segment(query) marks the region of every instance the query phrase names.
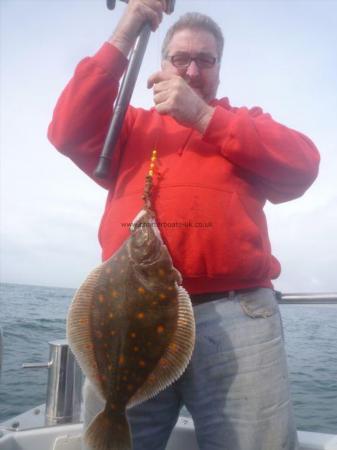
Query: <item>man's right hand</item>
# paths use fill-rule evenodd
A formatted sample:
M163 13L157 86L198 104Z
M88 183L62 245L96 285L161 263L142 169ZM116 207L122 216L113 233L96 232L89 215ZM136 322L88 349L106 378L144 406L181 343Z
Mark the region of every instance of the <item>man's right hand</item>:
M165 9L165 0L129 0L129 2L124 13L117 26L112 36L109 40L109 42L120 50L127 57L141 29L146 22L150 24L152 31L155 31L158 27L162 20Z

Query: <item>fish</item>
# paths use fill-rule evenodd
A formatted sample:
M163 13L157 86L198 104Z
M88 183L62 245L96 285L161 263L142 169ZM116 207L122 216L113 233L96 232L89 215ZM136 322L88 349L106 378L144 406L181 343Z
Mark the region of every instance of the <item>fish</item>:
M183 287L181 274L174 268L171 256L161 237L153 211L144 208L137 214L130 227L130 236L110 258L93 270L75 294L70 306L67 319L67 336L70 347L83 371L95 389L105 401L105 408L90 423L84 435L84 440L91 450L132 450L132 440L126 414L126 410L151 398L170 385L182 375L191 359L195 340L195 327L192 304L188 293Z

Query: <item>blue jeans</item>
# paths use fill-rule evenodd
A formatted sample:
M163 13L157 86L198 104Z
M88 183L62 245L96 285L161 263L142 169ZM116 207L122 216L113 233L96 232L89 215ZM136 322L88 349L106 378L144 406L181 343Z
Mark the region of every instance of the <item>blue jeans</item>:
M128 417L131 428L134 450L164 450L170 434L176 423L181 407L185 405L194 422L197 440L200 450L296 450L298 446L289 390L288 374L281 319L277 302L273 290L265 288L261 288L250 292L236 293L232 292L230 297L195 306L194 311L196 326L196 342L191 361L183 375L172 385L160 393L156 397L128 410ZM97 396L90 385L86 383L84 399L85 428L99 410L103 409L104 403Z

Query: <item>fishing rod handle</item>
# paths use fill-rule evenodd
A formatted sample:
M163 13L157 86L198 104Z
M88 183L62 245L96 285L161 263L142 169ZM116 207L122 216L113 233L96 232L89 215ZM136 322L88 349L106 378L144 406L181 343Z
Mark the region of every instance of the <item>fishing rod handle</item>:
M140 68L151 32L151 26L147 22L143 27L138 37L131 56L126 73L123 79L122 84L117 97L113 116L110 125L98 163L93 176L100 178L106 178L109 174L112 155L116 145L123 123L125 116L134 88L139 72Z

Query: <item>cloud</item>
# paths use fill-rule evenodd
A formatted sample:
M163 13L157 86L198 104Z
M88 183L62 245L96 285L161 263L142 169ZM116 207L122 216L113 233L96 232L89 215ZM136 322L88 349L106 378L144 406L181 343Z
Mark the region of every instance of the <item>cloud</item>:
M269 208L267 213L271 240L274 255L279 259L282 265L282 272L280 278L275 281L276 288L284 292L337 292L337 279L336 275L337 261L337 195L327 203L311 210L284 214L282 210L277 211L277 207Z

